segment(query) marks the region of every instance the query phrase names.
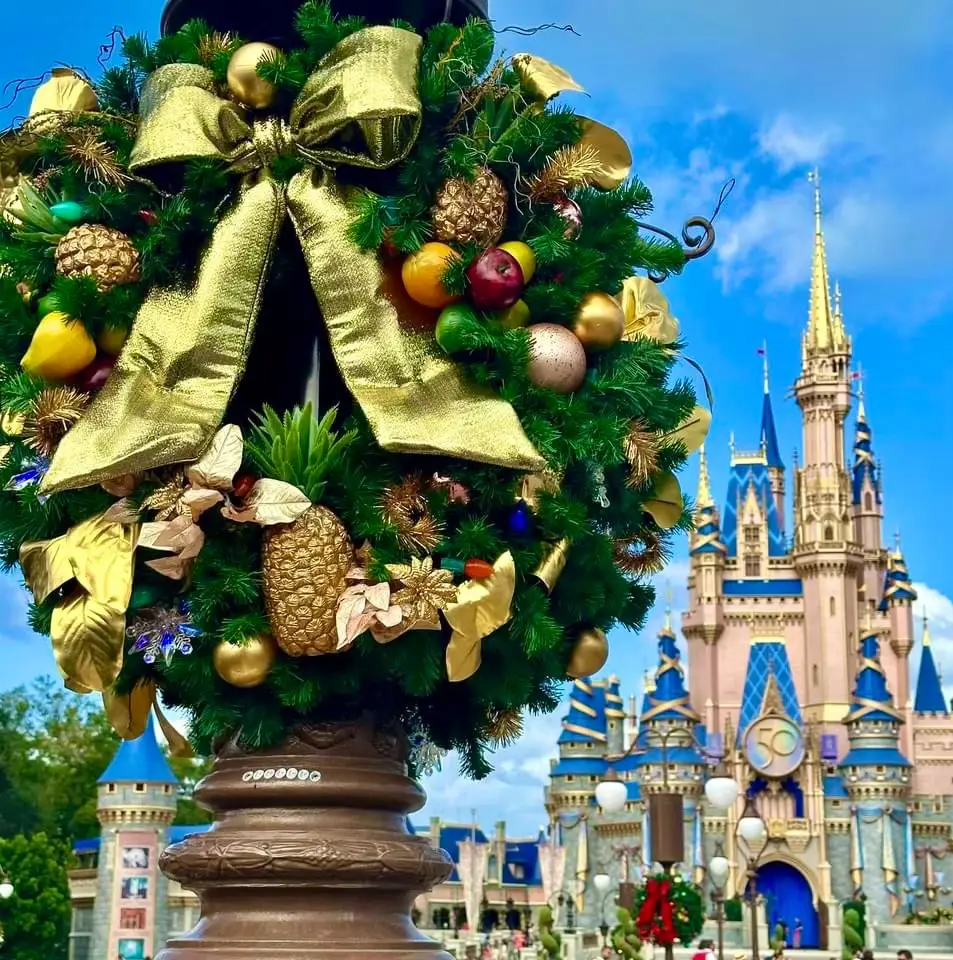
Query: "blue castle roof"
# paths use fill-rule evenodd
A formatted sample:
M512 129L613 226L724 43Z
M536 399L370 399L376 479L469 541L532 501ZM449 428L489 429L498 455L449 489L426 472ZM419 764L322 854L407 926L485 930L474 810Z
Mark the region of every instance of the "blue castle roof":
M178 784L178 780L172 771L157 741L152 716L150 712L144 733L138 739L122 741L112 760L98 780L99 784L131 782L153 784Z
M872 747L860 746L851 748L839 765L841 768L852 766L885 766L910 767L911 763L906 759L896 747Z
M854 505L861 505L864 482L869 480L878 506L882 502L878 471L872 448L872 432L867 422L862 398L861 397L856 424L855 441L853 449L854 461L852 472L852 501Z
M738 523L737 510L744 501L749 489L753 490L763 516L767 519L768 553L772 558L786 556L787 547L782 524L771 487L767 458L766 454L760 458L744 457L731 463L726 505L723 516L722 537L729 557L736 557L738 553L737 531Z
M900 716L893 703L893 699L889 691L884 670L880 661L880 652L878 635L869 630L861 641L860 662L851 703L847 719L848 723L866 720L899 721Z
M695 724L699 718L691 706L689 696L684 683L684 672L680 660L680 655L671 625L671 611L667 610L665 623L658 635L659 662L655 676L655 689L647 694L647 708L643 708L641 719L642 724L650 720L688 720Z
M772 638L758 638L751 643L742 699L736 741L741 744L748 728L763 712L769 689L773 686L785 714L798 725L803 722L785 642L782 637Z
M924 616L921 649L921 656L914 703L914 711L918 713L928 713L948 715L949 711L943 691L942 684L933 654L927 619Z
M571 691L569 712L562 720L562 732L558 740L559 744L588 743L605 744L607 731L606 704L606 690L604 686L593 685L588 678L576 680Z
M888 611L890 602L899 601L913 602L918 598L913 586L906 565L898 544L895 550L890 553L886 572L882 599L879 608L882 612Z

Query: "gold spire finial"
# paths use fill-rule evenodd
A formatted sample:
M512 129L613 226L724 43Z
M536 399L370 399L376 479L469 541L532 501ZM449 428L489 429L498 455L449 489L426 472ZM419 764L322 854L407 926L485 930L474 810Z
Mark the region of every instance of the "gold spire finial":
M665 591L666 611L665 622L663 631L667 633L672 633L671 619L673 594L670 582L667 582Z
M650 670L645 670L644 675L643 684L645 693L651 693L656 690L656 686L654 676Z
M704 442L699 449L699 471L698 486L696 498L696 506L701 509L713 506L714 502L711 491L710 480Z
M922 617L922 645L925 649L931 646L931 641L928 624L928 617L925 610Z
M862 368L859 364L857 370L854 375L857 381L857 395L858 399L857 420L866 422L866 418L864 398L863 375Z
M769 392L769 373L768 354L767 343L765 339L762 346L763 368L763 382L764 392L767 396Z
M809 305L809 314L806 338L806 345L809 349L819 351L830 351L835 345L834 324L832 315L825 245L823 236L820 179L819 172L816 168L808 174L808 180L814 184L815 233Z
M834 301L833 330L836 343L840 345L846 342L846 336L841 309L841 291L838 282L835 282L834 291Z
M898 558L902 557L901 542L901 535L899 530L897 530L894 535L894 555Z

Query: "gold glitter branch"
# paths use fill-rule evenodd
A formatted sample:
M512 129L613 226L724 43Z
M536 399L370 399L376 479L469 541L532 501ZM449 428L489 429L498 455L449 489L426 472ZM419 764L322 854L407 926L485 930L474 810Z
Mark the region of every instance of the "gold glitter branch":
M658 469L658 453L659 435L640 420L633 420L630 425L630 430L625 442L625 453L629 466L628 485L635 488L646 486Z
M535 201L546 199L586 183L602 170L604 163L595 147L589 144L578 144L562 148L553 155L543 170L530 181L528 192L531 199Z

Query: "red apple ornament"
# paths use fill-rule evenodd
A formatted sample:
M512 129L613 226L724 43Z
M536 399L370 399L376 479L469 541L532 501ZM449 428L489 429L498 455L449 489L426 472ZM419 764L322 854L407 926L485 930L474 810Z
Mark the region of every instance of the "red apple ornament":
M505 310L517 302L522 295L525 286L522 269L517 259L510 253L499 248L491 248L484 252L468 269L466 273L470 288L470 297L473 304L477 309L490 311Z
M108 355L100 354L86 367L77 375L74 382L78 389L89 394L95 394L104 386L110 375L114 366L116 358Z

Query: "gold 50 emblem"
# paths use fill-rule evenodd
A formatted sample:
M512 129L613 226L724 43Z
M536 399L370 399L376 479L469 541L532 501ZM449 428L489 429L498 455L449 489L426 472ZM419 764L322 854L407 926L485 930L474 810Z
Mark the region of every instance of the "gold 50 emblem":
M762 776L773 779L782 779L794 773L802 763L805 753L805 742L801 730L790 718L777 714L767 714L756 719L746 730L743 741L746 756L751 767Z

